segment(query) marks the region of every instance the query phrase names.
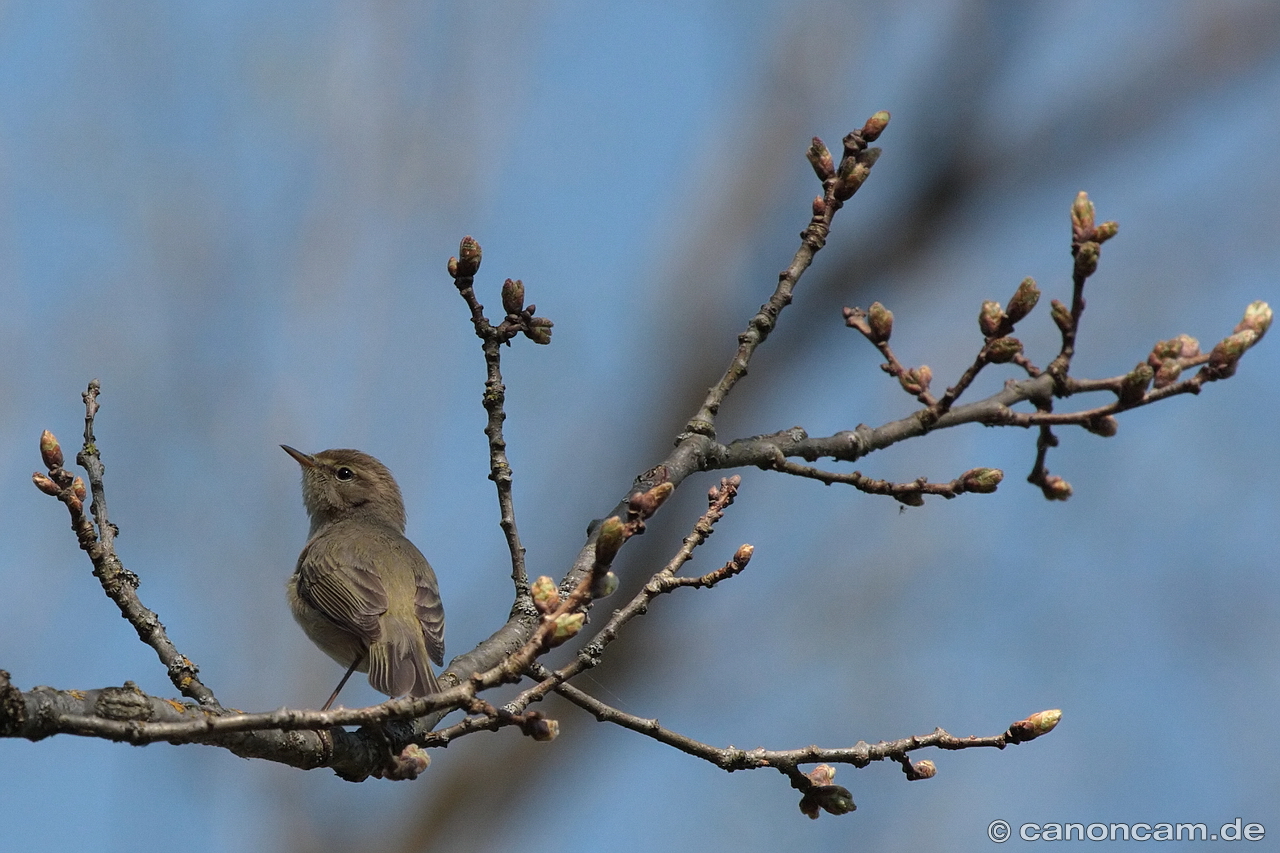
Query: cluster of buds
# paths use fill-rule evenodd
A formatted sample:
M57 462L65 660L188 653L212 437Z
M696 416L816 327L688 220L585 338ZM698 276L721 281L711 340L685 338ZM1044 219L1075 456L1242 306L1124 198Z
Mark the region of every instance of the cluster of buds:
M87 496L87 488L82 478L73 475L63 467L65 459L63 451L56 437L50 431L44 430L40 439L40 449L42 460L49 473L33 472L32 477L33 484L43 493L60 499L66 504L74 516L79 517L83 511L83 504Z
M482 251L478 242L468 234L460 241L459 257L450 257L447 266L448 274L455 280L473 278L478 271L482 258Z
M1210 381L1229 377L1234 374L1241 356L1264 336L1271 324L1273 316L1271 307L1266 302L1258 301L1248 305L1243 319L1235 328L1232 334L1218 343L1211 352L1206 366L1202 369L1206 379Z
M981 307L979 317L979 327L985 339L991 339L1009 335L1014 329L1015 325L1029 314L1037 304L1041 294L1034 279L1029 277L1021 282L1010 301L1007 311L996 301L984 301Z
M1196 339L1184 333L1175 338L1158 342L1153 348L1146 361L1154 371L1154 388L1162 388L1175 382L1181 373L1186 361L1197 358L1201 353L1199 343Z
M862 128L847 135L843 140L843 156L837 165L830 151L820 138L814 137L806 153L807 158L827 193L837 202L849 200L865 181L881 152L879 148L867 148L868 144L879 138L890 120L888 111L879 111L869 118ZM828 212L825 199L819 197L813 202L814 216L822 216Z
M546 318L534 316L536 304L524 305L525 289L522 280L508 278L504 281L501 292L502 305L507 317L503 325L513 335L517 329L535 343L545 345L551 342L551 330L554 323Z
M1118 234L1118 223L1110 221L1095 225L1095 208L1085 192L1079 192L1071 208L1072 231L1073 235L1072 252L1075 259L1075 274L1077 278L1086 278L1096 271L1101 244Z
M817 819L822 810L834 815L844 815L857 809L850 792L844 787L832 783L836 772L830 765L822 764L805 775L811 784L806 790L799 804L800 811L812 819Z
M1023 720L1013 723L1005 734L1010 743L1021 743L1029 741L1048 733L1053 730L1061 719L1062 713L1059 709L1038 712Z
M996 338L988 342L984 348L985 357L988 362L996 364L1008 363L1023 353L1023 345L1019 339L1007 336Z
M932 375L931 369L926 364L921 366L907 369L899 373L898 378L901 386L908 393L918 397L928 393Z
M549 622L552 626L546 642L548 648L553 648L576 636L585 624L586 617L584 612L559 612L563 602L555 583L550 577L540 576L530 585L530 593L535 606L545 622Z

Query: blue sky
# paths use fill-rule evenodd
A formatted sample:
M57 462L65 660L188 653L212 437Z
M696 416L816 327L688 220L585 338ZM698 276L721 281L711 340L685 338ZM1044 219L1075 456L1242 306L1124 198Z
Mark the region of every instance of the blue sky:
M879 108L893 112L881 159L722 416L723 438L802 426L815 435L903 417L912 403L879 370L875 352L841 325L840 307L880 300L895 310L897 352L949 381L977 350L976 309L1034 275L1048 298L1069 298L1069 203L1082 188L1120 228L1091 284L1077 367L1087 377L1124 373L1158 341L1186 331L1211 346L1256 298L1277 302L1280 102L1280 16L1270 3L904 3L476 4L226 3L210 6L68 2L0 6L0 502L0 664L20 687L94 688L133 680L150 693L173 694L162 670L99 591L58 507L28 485L42 428L76 447L88 379L104 385L98 432L122 560L143 578L141 593L225 704L248 709L317 705L339 675L288 618L282 589L306 533L295 464L276 447L361 447L389 464L406 492L410 534L437 568L447 609L449 657L473 647L506 617L510 587L485 458L479 348L443 266L464 233L484 244L481 300L495 308L501 279L516 276L556 327L554 345L507 351L508 431L522 531L534 573L561 574L586 530L666 448L793 251L817 187L803 154L813 134L833 144ZM900 512L894 502L748 470L739 501L692 568L706 572L747 541L758 548L750 569L729 584L660 601L584 686L619 706L721 746L833 746L926 733L989 734L1042 707L1065 710L1053 736L1016 749L932 754L939 776L909 785L893 766L838 770L860 811L809 822L777 774L721 772L551 701L564 734L548 748L505 733L473 736L440 753L418 782L351 784L195 747L130 747L69 738L5 743L0 812L16 849L136 850L139 837L196 851L386 849L521 849L985 849L988 822L1258 821L1280 833L1278 748L1255 736L1279 698L1280 584L1271 542L1277 510L1275 341L1265 340L1229 382L1124 417L1112 440L1065 429L1048 465L1076 487L1071 502L1049 505L1023 480L1034 458L1033 434L973 427L908 443L858 464L870 476L945 480L979 464L1007 471L1001 491ZM693 480L618 567L632 586L672 553L697 514L706 478ZM1019 329L1035 361L1050 359L1056 333L1039 311ZM377 700L362 683L343 696L350 705Z

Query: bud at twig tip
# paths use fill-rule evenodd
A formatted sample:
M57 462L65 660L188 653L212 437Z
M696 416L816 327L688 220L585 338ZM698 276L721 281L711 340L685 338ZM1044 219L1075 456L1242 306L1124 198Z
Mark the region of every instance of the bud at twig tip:
M872 342L877 344L889 341L892 333L894 317L892 312L877 301L872 303L867 313L868 324L871 332L870 338Z
M51 470L62 467L64 463L64 455L59 443L54 434L47 430L43 430L40 440L40 448L42 459L47 468Z

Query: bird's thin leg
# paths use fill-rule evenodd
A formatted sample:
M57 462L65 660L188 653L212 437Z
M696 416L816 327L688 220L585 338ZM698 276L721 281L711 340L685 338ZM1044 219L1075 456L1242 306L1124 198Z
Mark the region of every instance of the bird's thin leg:
M326 712L336 699L350 677L364 659L363 653L356 657L321 710Z

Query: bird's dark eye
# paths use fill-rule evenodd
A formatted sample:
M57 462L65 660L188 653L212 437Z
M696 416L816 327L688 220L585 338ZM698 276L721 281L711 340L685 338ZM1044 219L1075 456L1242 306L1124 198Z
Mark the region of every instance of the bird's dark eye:
M355 475L354 470L344 466L336 469L335 474L338 480L346 482L354 479Z

